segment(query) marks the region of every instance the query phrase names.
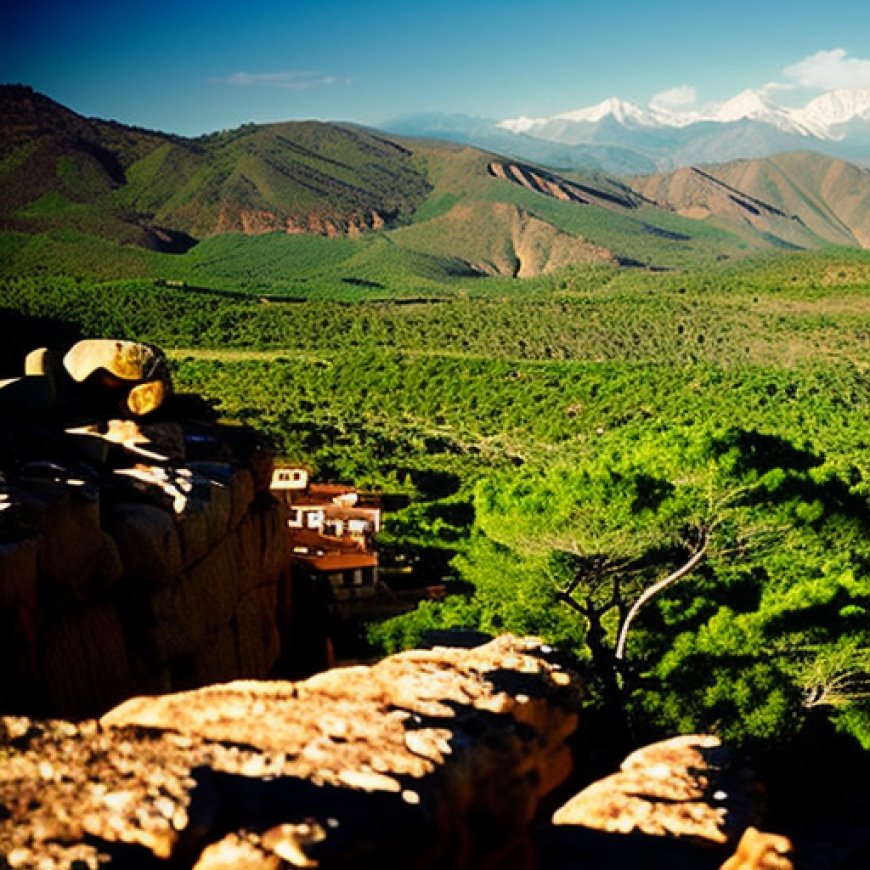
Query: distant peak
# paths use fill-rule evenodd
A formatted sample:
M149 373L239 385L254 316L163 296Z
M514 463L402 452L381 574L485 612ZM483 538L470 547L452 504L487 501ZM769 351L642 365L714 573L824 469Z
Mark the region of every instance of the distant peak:
M705 112L678 108L653 102L642 107L613 95L591 106L563 112L549 117L522 117L503 120L498 126L509 131L544 136L550 124L597 124L609 118L626 127L679 128L700 122L711 122L725 124L749 120L763 123L787 133L822 139L838 139L841 135L836 128L855 119L870 121L870 89L858 90L839 89L830 91L814 98L802 107L790 107L774 104L767 89L745 89L731 98L711 107Z
M606 117L611 116L621 123L626 123L643 121L644 111L632 103L622 100L617 97L610 97L593 106L560 114L555 117L560 120L587 122L595 123L602 120Z
M766 98L758 91L746 89L719 105L712 114L712 119L724 122L740 120L749 117L761 116L775 111Z
M857 90L843 89L837 89L818 96L808 102L801 112L807 116L816 119L818 123L830 126L846 123L855 118L870 120L870 89Z
M497 125L512 132L523 133L536 130L552 122L584 123L593 124L598 123L609 117L624 125L656 126L660 123L658 119L661 113L653 109L645 109L614 96L606 99L592 106L564 112L548 118L521 117L504 120Z

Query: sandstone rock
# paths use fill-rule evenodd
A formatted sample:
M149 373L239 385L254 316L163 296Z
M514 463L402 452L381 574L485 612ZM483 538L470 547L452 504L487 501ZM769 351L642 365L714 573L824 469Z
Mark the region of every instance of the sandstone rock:
M41 347L33 350L25 356L24 367L24 374L31 375L49 376L63 369L62 362L57 353L45 347Z
M122 486L126 483L131 489L156 504L169 506L175 514L187 516L197 513L202 513L210 497L212 486L208 480L194 473L191 469L181 466L158 465L139 462L132 466L115 469L117 485ZM190 562L198 556L189 556Z
M292 235L300 235L306 233L306 227L300 224L298 220L295 216L289 216L286 221L286 233Z
M38 538L27 538L4 543L0 540L0 611L12 608L20 602L34 599L37 591L37 570Z
M148 423L123 419L111 419L102 423L93 423L67 429L65 433L76 436L81 436L80 443L90 442L103 442L107 445L117 445L137 457L143 457L152 461L183 460L185 456L183 431L180 425L172 422ZM101 455L93 449L90 455ZM105 455L105 445L101 454Z
M40 673L40 632L42 617L38 604L37 537L0 545L0 657L3 663L3 692L5 703L22 709L26 700L32 695Z
M108 516L107 527L117 546L123 566L126 584L145 589L173 583L182 571L183 561L178 526L170 512L154 505L130 503L122 503L114 506Z
M166 382L159 380L150 380L137 385L131 388L126 399L126 407L134 416L143 416L151 413L156 410L162 405L167 394Z
M104 530L101 535L102 545L97 555L93 570L93 578L92 587L99 592L107 591L121 581L124 575L124 568L118 548L114 539Z
M255 676L259 674L268 674L276 663L281 653L281 641L276 618L278 586L260 587L246 594L239 600L234 613L232 624L235 638L238 673L244 676Z
M260 543L260 559L259 576L272 578L280 575L287 562L287 514L285 506L271 499L264 503L264 509L259 513L262 521Z
M232 513L232 491L233 469L228 463L217 463L195 462L188 465L195 477L206 485L204 489L208 497L207 524L208 540L213 543L224 538L230 529Z
M721 866L721 870L793 870L793 865L789 857L793 848L790 840L784 836L762 832L750 826L742 835L735 853Z
M41 348L29 354L23 366L27 374L2 390L0 405L15 411L0 415L0 439L5 465L0 471L0 648L4 664L0 710L95 713L125 694L190 686L201 680L266 675L280 655L278 589L288 562L284 514L268 494L273 453L264 438L246 427L215 424L204 403L178 396L165 402L171 387L165 358L158 349L135 342L93 339L75 343L66 354ZM128 419L160 407L160 418ZM105 693L94 687L105 680Z
M236 562L235 551L231 541L224 539L217 546L210 548L202 559L185 569L186 582L190 584L193 596L199 601L199 606L205 611L209 628L228 626L242 594L242 579L250 577L256 578L259 573L254 565Z
M241 231L247 235L260 235L266 233L273 232L281 229L281 219L276 213L265 210L241 209L239 213L239 220Z
M30 867L51 859L52 866L129 867L194 866L204 870L234 867L273 870L281 866L466 868L487 866L494 836L504 849L519 840L538 803L540 759L554 754L577 719L578 686L534 641L502 638L478 650L434 650L421 655L399 655L371 668L349 668L299 684L240 682L174 695L128 701L95 723L36 722L8 717L0 720L0 806L0 852ZM501 867L531 867L531 854L517 848ZM552 732L538 732L529 721L556 726ZM446 689L443 708L438 706L437 689ZM530 705L536 712L520 722ZM426 675L438 678L433 689Z
M64 484L45 481L33 482L29 486L29 495L42 501L46 508L43 528L51 533L41 535L38 558L39 572L44 581L60 590L64 589L79 597L86 596L95 575L94 567L104 546L100 517L100 505L97 492L84 487L71 487Z
M236 551L236 564L247 566L249 570L242 580L242 591L251 590L256 583L255 579L261 572L264 560L263 553L265 527L264 526L263 512L258 510L250 510L243 520L236 529L233 540ZM279 531L279 536L286 555L287 547L286 526Z
M229 623L209 634L185 664L183 679L191 686L202 686L225 680L228 674L242 674L238 662L235 632ZM261 669L253 673L265 673Z
M44 629L42 670L46 697L51 709L63 709L73 716L89 716L128 696L134 689L134 682L131 674L124 635L118 614L110 604L92 604L87 607L71 609L59 615Z
M201 853L193 870L280 870L287 865L278 854L268 854L260 844L250 835L244 836L234 833L209 846ZM294 866L307 866L297 862Z
M165 359L155 348L136 342L107 339L85 339L74 344L63 358L64 367L73 379L80 383L92 376L101 372L123 381L142 382L154 379L155 374L164 372L166 367Z
M195 654L205 641L212 627L208 613L209 601L201 597L201 589L189 580L189 576L183 573L173 582L153 590L138 608L145 635L148 655L159 663L168 663L175 659L187 658Z
M171 383L167 362L162 353L154 347L136 342L107 339L85 339L74 344L63 358L63 366L73 381L79 384L89 384L92 389L91 398L103 404L114 401L135 416L142 416L157 410L171 391Z
M648 835L687 838L716 844L726 842L744 827L751 812L745 781L741 782L739 771L733 770L731 755L716 737L709 735L685 735L641 748L627 757L618 772L589 786L553 814L554 825L579 825L608 832L625 834L637 831Z
M255 495L253 476L248 468L240 468L233 476L230 486L231 507L229 523L231 528L235 528L247 514Z

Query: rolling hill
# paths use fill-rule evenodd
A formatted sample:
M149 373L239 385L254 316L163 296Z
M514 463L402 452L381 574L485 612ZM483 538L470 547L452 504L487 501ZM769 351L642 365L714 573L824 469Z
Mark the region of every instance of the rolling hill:
M829 244L866 245L867 172L817 155L771 162L769 171L747 171L713 181L714 173L689 170L685 181L650 175L627 182L594 171L562 173L462 144L389 135L352 125L305 122L253 125L191 139L85 118L24 86L1 86L0 95L0 272L9 275L34 273L179 279L203 285L308 294L336 283L387 290L482 276L531 277L570 265L596 262L662 268L680 268L783 247L816 248Z
M213 234L236 231L251 234L273 231L338 235L404 221L429 190L425 177L415 168L409 150L376 134L351 127L307 122L244 127L195 139L186 139L84 118L23 86L0 87L0 190L0 223L4 229L34 232L66 227L125 242L163 249L176 233L191 241Z

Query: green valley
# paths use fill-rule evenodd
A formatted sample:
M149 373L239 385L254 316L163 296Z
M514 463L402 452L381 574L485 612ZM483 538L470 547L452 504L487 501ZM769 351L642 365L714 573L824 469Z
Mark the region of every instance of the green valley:
M178 390L199 392L227 418L248 422L269 435L280 458L308 466L319 478L409 497L407 506L390 514L379 547L452 593L408 615L369 627L368 654L421 643L427 630L454 628L539 634L588 668L592 705L620 716L636 736L707 728L742 743L789 741L824 723L867 748L870 740L870 255L865 249L867 173L822 157L790 156L633 182L518 163L470 147L396 137L347 125L304 123L253 126L189 140L83 118L25 89L7 88L0 154L0 325L4 371L35 345L83 334L158 343L169 353Z

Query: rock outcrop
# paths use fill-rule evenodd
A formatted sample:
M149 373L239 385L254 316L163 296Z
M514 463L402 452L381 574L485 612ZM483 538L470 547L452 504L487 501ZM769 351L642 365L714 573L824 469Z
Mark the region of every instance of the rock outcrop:
M327 671L302 683L237 682L164 697L132 699L96 721L75 724L6 718L0 736L4 762L0 776L0 850L10 867L145 867L247 868L312 867L482 867L501 855L503 866L528 866L528 831L541 797L565 779L572 768L567 738L576 726L580 687L573 676L548 659L547 650L533 641L504 637L478 649L418 651L391 657L374 666Z
M746 827L753 814L751 805L741 806L735 799L745 799L749 793L747 785L751 778L747 772L743 772L743 781L728 750L719 739L710 735L684 735L639 749L624 760L618 772L589 786L554 813L554 825L575 825L615 833L628 834L636 832L654 836L673 836L715 844L729 842Z
M395 655L369 667L358 666L327 671L300 683L239 681L183 693L131 699L102 717L77 723L9 717L0 720L0 853L9 868L160 868L275 870L285 867L355 868L360 867L540 870L574 867L717 867L790 870L787 839L746 829L737 854L730 859L741 830L724 822L734 801L716 797L705 811L695 785L703 780L708 787L728 781L727 754L711 737L681 739L637 753L618 777L630 771L632 780L600 790L590 817L588 788L580 817L572 800L553 826L540 821L549 797L572 771L571 736L581 718L582 685L539 641L504 636L474 649L438 648ZM591 816L649 818L625 800L637 786L654 805L680 793L697 808L676 823L653 824L642 839L592 830Z
M0 710L74 717L99 714L120 700L141 692L180 689L241 676L265 677L280 655L279 629L286 624L289 594L284 512L268 493L272 453L256 434L243 428L216 425L189 398L173 396L166 362L157 349L131 342L88 340L75 345L64 355L41 350L28 355L25 374L0 384L0 649L5 667Z
M603 181L597 188L550 173L538 168L513 162L507 163L492 160L487 167L489 174L498 179L519 185L533 192L543 194L561 201L583 205L595 204L610 208L633 210L638 208L645 200L628 186L611 179Z
M713 735L681 735L635 750L622 763L618 771L583 788L553 813L549 824L542 822L537 830L539 867L560 870L581 866L633 868L648 867L693 870L793 870L791 842L787 837L766 833L753 826L758 823L762 811L759 786L753 774L728 747Z
M240 232L246 235L259 235L278 232L283 232L289 235L319 235L331 238L346 236L355 238L367 232L383 229L387 222L395 220L398 213L368 209L356 210L344 213L312 211L306 214L282 214L276 211L245 209L226 205L221 210L216 228L216 233Z

